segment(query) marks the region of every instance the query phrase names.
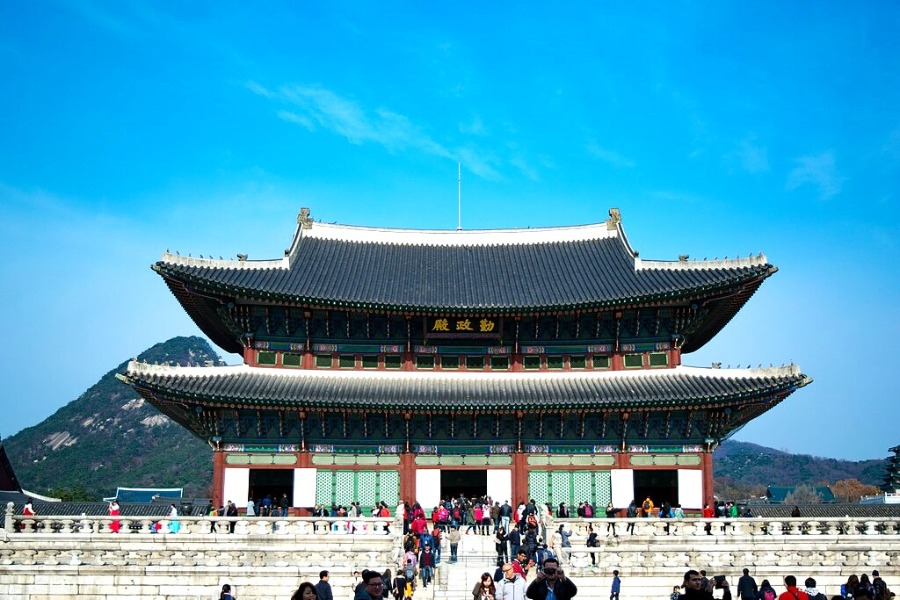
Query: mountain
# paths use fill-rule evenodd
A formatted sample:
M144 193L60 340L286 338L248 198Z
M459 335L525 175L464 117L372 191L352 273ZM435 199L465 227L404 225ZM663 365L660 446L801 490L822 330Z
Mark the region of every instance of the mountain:
M853 461L825 458L789 453L751 443L728 440L714 451L714 475L717 484L722 480L727 480L734 484L747 486L816 484L822 482L833 483L839 480L856 479L865 484L878 486L883 483L888 460L884 459Z
M127 360L107 373L79 397L36 426L25 429L2 441L20 483L26 489L42 495L61 488L81 490L94 499L115 494L116 487L185 487L185 496L208 497L212 480L212 451L205 443L162 414L130 388L115 378L116 373L124 372ZM177 337L152 347L139 355L138 359L149 363L190 364L219 363L220 359L206 340L198 337Z
M126 385L115 379L115 374L124 372L127 361L107 373L84 393L41 423L5 439L3 443L20 483L28 490L42 494L76 489L92 499L113 495L117 487L183 487L188 497L209 497L212 477L212 451L208 446L148 404ZM847 461L792 454L746 442L726 441L714 453L714 470L716 490L728 491L736 497L759 495L759 488L768 485L795 485L855 479L867 484L881 485L888 460ZM149 363L190 364L221 363L220 359L205 339L197 337L178 337L156 345L139 355L138 359Z

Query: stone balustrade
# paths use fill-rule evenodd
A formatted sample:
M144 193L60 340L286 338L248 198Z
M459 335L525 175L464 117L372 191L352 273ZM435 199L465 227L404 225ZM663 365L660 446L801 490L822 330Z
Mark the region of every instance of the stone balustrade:
M391 519L215 517L179 517L179 532L169 534L169 520L128 517L16 516L7 511L0 534L0 597L33 600L40 598L95 600L212 598L223 582L234 586L240 599L287 598L302 580L317 580L319 569L330 569L336 599L349 597L353 570L396 568L400 555L402 525ZM548 534L562 525L571 533L571 548L557 549L568 574L579 582L585 597L605 596L610 572L617 568L623 575L623 596L633 600L666 598L688 568L704 568L711 574L726 574L734 582L744 566L759 580L768 577L777 588L782 575L813 576L830 597L851 572L858 574L878 569L891 587L900 587L900 518L857 519L791 518L689 519L588 519L554 520ZM600 536L600 547L591 550L585 546L589 525ZM122 524L119 534L110 528L114 519ZM158 521L160 533L152 533Z

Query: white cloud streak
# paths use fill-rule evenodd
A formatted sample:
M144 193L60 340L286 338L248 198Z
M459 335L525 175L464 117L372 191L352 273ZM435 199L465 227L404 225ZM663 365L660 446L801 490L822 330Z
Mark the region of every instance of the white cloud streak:
M815 156L810 155L799 157L795 162L799 164L789 172L785 186L787 190L795 190L804 186L809 185L818 188L820 199L826 200L840 193L845 179L838 174L836 167L833 151L827 151Z

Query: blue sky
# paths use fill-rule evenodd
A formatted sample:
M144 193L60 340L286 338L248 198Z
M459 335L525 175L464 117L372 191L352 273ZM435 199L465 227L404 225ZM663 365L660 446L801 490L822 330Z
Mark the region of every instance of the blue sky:
M43 420L120 362L161 340L200 333L149 267L167 249L195 255L279 257L290 241L299 207L308 205L318 220L360 225L453 229L457 223L457 162L462 163L463 228L533 227L601 222L617 206L632 245L647 259L735 257L763 252L780 269L716 339L683 361L694 366L798 363L816 381L740 431L735 438L786 450L839 458L882 458L899 440L900 407L893 383L898 288L898 192L900 181L900 8L893 2L748 3L744 2L572 3L552 10L547 3L297 2L165 2L64 0L4 3L0 11L0 233L7 249L0 267L3 330L0 397L5 437Z

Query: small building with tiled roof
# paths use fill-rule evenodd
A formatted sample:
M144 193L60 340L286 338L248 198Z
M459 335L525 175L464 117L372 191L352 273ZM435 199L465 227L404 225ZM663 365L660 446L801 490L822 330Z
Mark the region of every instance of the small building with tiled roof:
M700 348L727 324L776 268L761 255L729 260L644 260L629 244L616 208L605 222L593 225L519 230L461 231L398 230L315 223L303 208L292 243L276 260L214 260L167 253L153 266L194 321L219 347L243 355L242 366L177 368L131 363L121 378L162 411L214 447L214 497L217 502L286 494L294 507L419 499L427 507L459 493L502 500L626 505L631 499L646 496L696 509L712 498L711 452L720 441L812 380L794 366L753 369L696 368L682 365L682 355Z
M766 497L769 503L776 504L785 504L789 496L795 492L798 486L783 486L771 485L767 487ZM833 492L829 486L824 485L822 486L811 486L810 488L819 499L821 503L835 503L836 499Z

